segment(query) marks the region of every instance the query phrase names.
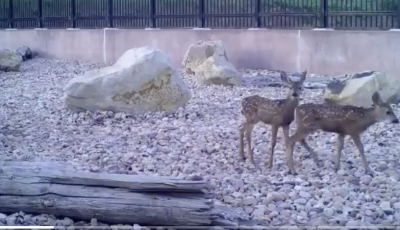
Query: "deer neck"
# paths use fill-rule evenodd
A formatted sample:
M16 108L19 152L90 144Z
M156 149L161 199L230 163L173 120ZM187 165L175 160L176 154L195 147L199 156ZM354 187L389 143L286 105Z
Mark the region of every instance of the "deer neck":
M290 95L288 95L285 101L283 108L284 111L294 111L297 106L298 106L299 102L299 97L293 97Z
M371 107L373 108L366 108L364 112L364 117L361 117L358 122L359 123L359 127L364 130L368 129L371 126L377 122L378 122L378 120L375 115L375 108Z

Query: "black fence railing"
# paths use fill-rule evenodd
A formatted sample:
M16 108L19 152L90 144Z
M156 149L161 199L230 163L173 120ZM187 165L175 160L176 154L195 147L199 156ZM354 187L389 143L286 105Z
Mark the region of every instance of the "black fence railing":
M22 29L33 28L102 28L106 27L123 28L184 28L199 27L222 28L270 28L293 29L322 28L375 30L384 30L400 27L400 0L0 0L0 28L18 28Z

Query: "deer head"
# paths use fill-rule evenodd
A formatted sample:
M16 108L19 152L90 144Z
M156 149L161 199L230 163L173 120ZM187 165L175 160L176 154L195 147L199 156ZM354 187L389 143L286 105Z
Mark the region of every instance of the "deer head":
M374 114L375 118L379 121L388 120L396 124L400 122L394 113L392 108L388 102L383 102L378 92L374 92L372 96L373 105L374 109Z
M290 89L290 91L289 96L293 98L297 98L301 96L303 82L305 81L307 74L307 70L306 70L301 73L301 77L299 81L295 81L295 82L290 79L284 71L281 71L280 76L281 74L281 79Z

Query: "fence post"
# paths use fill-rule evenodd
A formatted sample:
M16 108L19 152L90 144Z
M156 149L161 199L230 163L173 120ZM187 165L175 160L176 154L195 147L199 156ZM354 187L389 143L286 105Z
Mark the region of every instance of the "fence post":
M113 0L108 0L108 26L109 28L113 28L114 27L113 22Z
M260 13L261 9L260 4L261 6L261 0L256 0L255 5L254 19L254 23L256 28L260 28L261 26L261 22Z
M327 19L328 9L327 4L327 0L320 0L320 24L322 28L327 28L328 26Z
M155 16L156 12L156 0L150 0L150 27L152 28L156 28L156 20Z
M38 25L39 27L37 28L43 28L43 13L42 0L38 0L38 18L37 16Z
M71 28L76 28L76 18L75 20L76 16L76 0L71 0L71 14L70 18Z
M205 26L204 9L204 0L198 0L199 7L198 8L198 21L197 25L201 28L204 28Z
M9 4L8 19L8 28L13 28L13 0L9 0Z
M397 3L397 16L396 14L397 20L397 24L398 22L397 27L400 28L400 0L398 0Z

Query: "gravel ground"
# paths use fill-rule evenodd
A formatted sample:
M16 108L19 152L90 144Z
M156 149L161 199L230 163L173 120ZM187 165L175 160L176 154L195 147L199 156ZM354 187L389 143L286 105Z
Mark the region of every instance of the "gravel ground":
M253 94L274 98L285 97L286 89L270 87L266 88L249 83L239 87L199 87L186 75L184 80L193 91L193 98L185 108L169 114L159 113L134 117L120 113L104 112L73 114L66 109L62 101L63 88L74 75L102 65L75 61L52 60L37 58L23 63L20 73L0 73L0 159L63 161L75 165L79 170L102 171L113 173L144 174L185 177L195 175L202 176L215 187L217 201L242 210L255 219L267 220L273 225L339 225L343 226L392 225L400 224L400 189L399 158L400 141L394 137L400 134L400 127L382 122L371 127L363 136L367 159L375 173L373 178L365 174L360 158L355 156L356 149L347 138L340 172L334 174L332 161L335 151L335 140L332 134L320 133L310 136L309 144L318 151L324 167L318 168L311 159L299 161L300 154L307 154L303 148L297 147L295 154L295 165L298 176L285 175L285 170L282 132L279 130L274 165L271 170L262 167L269 157L270 128L260 124L255 127L252 135L256 163L261 167L255 168L250 163L240 161L238 155L238 126L244 120L239 111L241 99ZM321 90L304 89L303 101L320 102ZM247 79L269 71L255 70L242 70ZM17 221L19 213L8 217L0 213L0 224L7 224L7 217ZM399 108L394 109L399 114Z

